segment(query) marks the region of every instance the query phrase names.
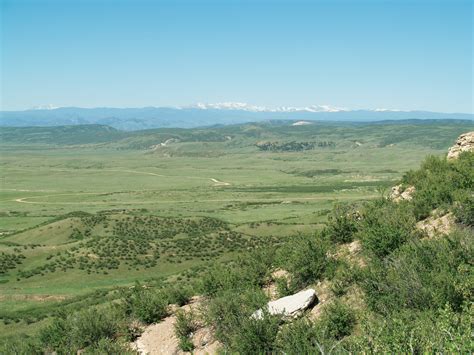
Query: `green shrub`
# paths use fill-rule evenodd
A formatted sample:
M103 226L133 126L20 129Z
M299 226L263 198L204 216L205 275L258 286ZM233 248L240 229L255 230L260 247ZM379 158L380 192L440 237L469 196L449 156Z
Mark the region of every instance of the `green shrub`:
M220 291L228 289L234 289L239 283L239 277L238 273L234 272L231 266L223 267L225 266L218 266L216 265L205 273L202 278L200 287L203 294L208 296L212 296L216 294Z
M65 313L61 313L54 319L50 325L40 330L39 337L40 341L48 350L53 351L59 351L63 348L65 350L72 347L73 339L67 336L71 330L71 324L69 323Z
M167 293L169 297L170 303L174 303L178 305L178 306L182 306L188 304L190 300L193 295L193 291L192 288L188 287L173 287L168 290Z
M159 321L168 315L169 298L162 291L149 289L144 289L138 282L133 289L123 295L123 301L122 306L126 315L134 317L147 324Z
M292 275L292 280L297 287L303 287L308 284L316 281L322 277L327 265L327 258L328 242L319 234L314 236L302 235L294 237L286 244L282 248L279 253L279 262L283 268L289 271Z
M236 338L241 329L243 322L249 318L254 311L266 305L267 299L261 289L253 288L255 289L242 289L239 293L232 290L226 290L221 292L209 302L206 309L205 318L207 324L214 327L215 331L215 337L228 349L232 349Z
M353 207L348 205L336 204L328 218L328 224L326 230L326 232L333 243L348 243L353 241L354 236L358 229L358 223L359 215L357 211Z
M447 161L444 157L440 158L432 156L428 157L417 171L410 171L403 177L402 182L406 184L415 186L416 190L411 203L414 207L414 214L418 220L428 217L432 210L440 207L452 205L456 198L456 194L461 190L468 190L472 191L474 187L474 153L467 152L460 155L458 159L451 161Z
M352 331L356 322L356 318L354 312L346 305L337 301L335 303L328 306L324 309L324 313L321 319L322 326L324 329L327 336L334 339L339 340L351 334Z
M191 312L185 312L180 310L176 314L176 321L174 325L175 332L176 336L179 340L179 345L182 351L191 351L195 348L190 338L192 334L197 328L194 314Z
M240 323L240 331L236 332L233 341L231 349L233 352L241 354L268 354L273 353L276 349L276 343L275 341L278 333L281 317L277 315L271 315L263 308L263 315L261 319L257 319L253 317L244 317Z
M85 349L80 353L87 355L114 355L118 354L123 355L134 355L137 353L134 351L132 351L128 345L121 342L110 340L112 339L104 338L92 346Z
M473 191L466 191L458 192L456 196L456 202L454 205L454 214L458 222L466 226L474 227L474 198Z
M40 331L40 340L45 347L52 351L54 350L60 353L75 351L90 346L95 346L101 339L114 339L124 328L123 318L117 308L109 307L98 309L92 308L77 312L68 316L62 315L54 319L52 323Z
M44 352L37 340L26 337L23 335L0 340L0 354L7 354L30 355L40 355L44 354Z
M406 242L416 237L415 226L416 221L409 206L405 203L397 203L384 199L380 199L367 204L364 209L363 216L358 234L363 246L374 255L379 258L385 257L394 251Z
M306 354L329 354L340 351L340 342L329 338L325 334L325 329L318 324L304 318L303 318L283 326L276 339L277 348L280 353L293 355Z
M472 353L472 320L474 316L474 307L465 305L462 313L456 313L448 306L444 307L439 310L432 310L420 312L405 311L395 314L388 318L379 316L375 317L367 315L361 322L361 334L353 338L346 346L346 350L352 353L383 353L400 354L404 353L419 354L467 354Z
M404 308L423 310L442 307L447 303L457 310L469 294L469 285L472 281L469 270L462 272L462 268L471 264L474 253L474 240L470 231L459 231L444 238L424 240L406 244L385 261L374 262L366 268L361 285L365 292L367 303L372 310L384 314L390 314Z
M215 264L202 278L200 287L203 294L212 296L223 290L229 290L233 289L238 290L255 287L260 287L264 285L269 278L269 274L274 257L274 252L273 248L268 248L254 251L247 254L243 257L241 257L235 262L227 265Z
M70 318L71 327L69 336L71 336L79 346L87 346L95 344L100 340L104 338L114 338L119 330L120 325L116 316L116 311L111 308L107 308L103 310L90 309L78 312Z
M336 270L334 275L331 279L332 282L331 289L335 295L339 297L345 294L351 285L356 282L358 276L359 270L352 267L346 263L340 263L339 267Z
M275 279L276 290L278 295L278 297L283 297L294 294L297 290L297 288L295 284L290 280L289 280L285 277L279 277Z

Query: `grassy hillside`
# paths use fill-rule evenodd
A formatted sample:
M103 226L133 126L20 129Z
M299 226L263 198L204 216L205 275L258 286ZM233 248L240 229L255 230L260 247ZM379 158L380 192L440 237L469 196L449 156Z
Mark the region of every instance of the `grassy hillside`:
M2 127L0 131L2 144L37 144L60 145L70 145L89 144L113 141L127 135L111 127L100 125L82 125L80 126L68 126L46 127Z
M170 143L187 142L227 142L226 147L243 146L261 141L276 141L287 142L291 141L316 143L321 142L331 142L338 145L343 144L360 146L366 144L382 147L389 145L402 144L424 145L433 148L445 148L467 127L474 127L474 121L450 120L417 120L387 121L371 123L333 122L315 121L305 125L293 125L296 121L283 120L237 125L218 126L192 129L166 128L126 132L102 125L89 125L45 127L1 127L1 139L3 144L37 144L60 145L77 145L112 142L111 147L122 149L149 149L170 140Z

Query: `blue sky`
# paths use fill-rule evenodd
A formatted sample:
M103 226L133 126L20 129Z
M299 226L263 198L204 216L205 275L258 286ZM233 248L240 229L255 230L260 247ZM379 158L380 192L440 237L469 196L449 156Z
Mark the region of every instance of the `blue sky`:
M356 1L139 1L82 1L0 0L2 17L1 48L1 109L16 110L42 105L94 107L129 107L185 105L200 102L210 103L232 101L268 106L302 106L322 104L348 108L387 108L452 112L473 112L473 9L471 0L423 1Z

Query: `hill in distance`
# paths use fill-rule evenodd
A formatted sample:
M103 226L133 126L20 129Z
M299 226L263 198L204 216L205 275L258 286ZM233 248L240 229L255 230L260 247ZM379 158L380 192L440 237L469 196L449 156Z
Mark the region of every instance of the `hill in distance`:
M67 107L18 111L0 111L0 125L13 127L75 125L94 124L106 125L126 131L165 127L190 128L220 124L224 125L273 120L320 121L369 122L389 120L428 119L445 119L474 120L474 115L462 113L442 113L422 111L361 110L345 110L332 108L325 106L312 106L304 108L285 107L270 109L242 104L216 104L212 105L200 105L180 108L164 107L122 108L89 108Z

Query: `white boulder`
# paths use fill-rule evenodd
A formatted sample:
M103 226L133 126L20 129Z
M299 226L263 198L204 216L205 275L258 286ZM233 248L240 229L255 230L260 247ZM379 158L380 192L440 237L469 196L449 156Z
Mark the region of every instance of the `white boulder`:
M316 293L314 289L309 289L307 290L301 291L293 295L284 297L276 300L268 302L267 307L269 314L274 315L282 315L286 317L297 317L302 312L313 304L317 298ZM262 319L264 314L263 310L259 309L252 314L252 317L256 319Z

